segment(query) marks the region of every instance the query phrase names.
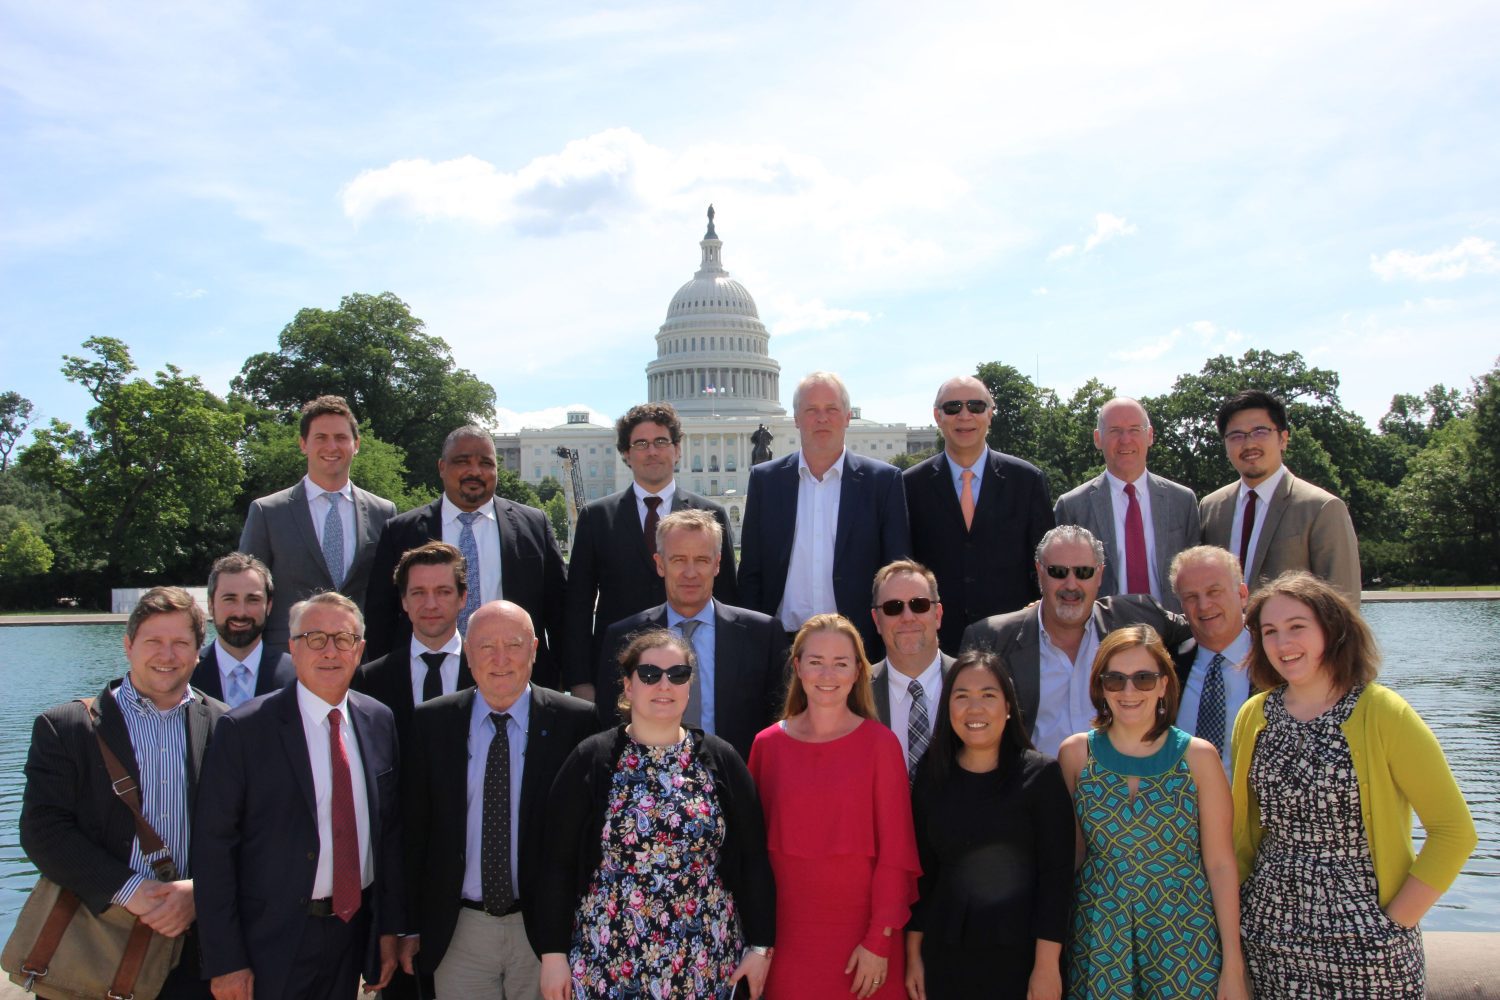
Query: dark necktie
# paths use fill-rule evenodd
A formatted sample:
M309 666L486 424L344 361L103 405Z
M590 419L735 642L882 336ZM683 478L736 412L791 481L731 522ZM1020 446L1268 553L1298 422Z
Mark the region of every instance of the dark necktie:
M1151 594L1147 551L1142 512L1134 484L1126 484L1124 489L1127 499L1125 524L1126 560L1127 577L1126 584L1128 594Z
M441 669L448 655L443 652L424 652L419 655L428 667L424 678L422 692L422 701L425 702L443 695L442 686Z
M1247 581L1251 578L1249 562L1250 543L1254 528L1257 495L1254 490L1250 490L1247 496L1242 523L1239 556L1241 567Z
M481 882L484 911L494 916L502 916L509 910L515 899L511 867L511 773L509 740L507 726L510 716L506 714L491 713L490 718L495 730L487 756L483 787L481 854Z
M694 647L699 669L695 670L690 681L689 700L683 718L683 725L701 727L701 695L700 680L703 664L703 658L697 655L697 648L694 642L694 634L702 624L698 619L684 619L678 625L679 633Z
M657 541L656 537L659 520L659 508L662 502L662 498L658 496L648 496L642 499L647 508L647 513L644 521L643 530L648 553L654 556L657 552Z
M911 704L908 721L908 765L909 779L914 780L918 764L929 743L931 727L925 697L925 692L919 680L913 678L909 683L908 690L911 700Z
M342 715L337 708L328 713L332 786L331 815L332 834L333 886L332 904L334 912L345 922L350 921L360 907L362 885L359 842L350 764L341 735Z
M1208 665L1198 711L1196 735L1212 743L1217 751L1222 755L1225 739L1226 709L1223 666L1226 661L1224 655L1216 653Z

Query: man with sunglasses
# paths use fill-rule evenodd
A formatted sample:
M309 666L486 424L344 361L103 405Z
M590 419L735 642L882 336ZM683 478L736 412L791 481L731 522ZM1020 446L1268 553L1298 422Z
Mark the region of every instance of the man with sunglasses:
M1242 391L1221 404L1216 422L1230 462L1239 473L1240 479L1208 495L1200 503L1203 543L1224 547L1239 558L1250 591L1287 571L1303 570L1325 579L1357 606L1361 595L1361 572L1357 539L1347 508L1340 498L1293 475L1282 462L1290 434L1285 403L1268 393L1254 389Z
M879 720L893 730L901 745L910 778L915 775L916 767L932 738L943 681L955 659L939 649L938 631L944 616L936 579L928 568L912 560L899 560L883 567L876 574L872 590L872 616L885 644L886 658L873 666L871 673L872 692Z
M1146 595L1098 596L1106 559L1103 544L1085 528L1067 524L1048 531L1037 546L1034 562L1043 594L1039 606L990 617L966 628L962 649L987 649L1000 655L1011 669L1022 719L1038 751L1055 756L1064 738L1089 729L1096 714L1087 690L1094 657L1101 639L1115 628L1136 624L1150 624L1162 637L1182 672L1184 657L1190 660L1193 636L1187 621Z
M932 569L944 599L945 610L938 643L947 652L956 654L965 628L976 620L1023 607L1039 595L1030 557L1043 534L1055 524L1045 476L1032 464L988 447L986 438L994 411L994 399L984 383L970 375L948 379L938 390L932 413L945 441L943 451L905 471L903 477L911 526L913 558Z

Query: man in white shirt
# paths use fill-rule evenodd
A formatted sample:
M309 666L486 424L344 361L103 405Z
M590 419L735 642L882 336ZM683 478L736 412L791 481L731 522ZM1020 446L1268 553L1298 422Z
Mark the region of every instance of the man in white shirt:
M932 738L943 680L955 659L939 650L939 632L943 616L936 577L928 568L912 560L898 560L879 569L873 582L871 615L885 645L886 658L873 666L871 676L873 697L880 720L892 729L901 744L911 777Z
M1171 567L1172 586L1179 598L1196 642L1196 649L1185 670L1178 666L1182 692L1176 724L1185 731L1209 741L1218 749L1227 772L1230 765L1232 728L1239 710L1251 693L1248 665L1252 639L1244 621L1249 595L1237 558L1225 549L1205 545L1186 549L1175 558Z
M273 600L273 581L268 567L256 557L237 552L218 558L211 569L208 582L208 609L218 637L202 649L191 680L192 686L234 708L257 696L285 687L296 678L291 659L286 653L268 651L262 637Z

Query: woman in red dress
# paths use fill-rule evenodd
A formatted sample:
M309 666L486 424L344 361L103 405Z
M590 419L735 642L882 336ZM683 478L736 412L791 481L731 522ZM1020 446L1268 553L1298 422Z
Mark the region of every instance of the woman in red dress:
M875 719L868 664L857 629L840 615L821 614L806 621L792 644L793 673L782 721L762 731L755 739L749 762L765 811L770 858L777 882L777 945L766 986L766 1000L827 1000L841 996L901 1000L905 997L902 929L907 922L919 872L906 767L897 737Z

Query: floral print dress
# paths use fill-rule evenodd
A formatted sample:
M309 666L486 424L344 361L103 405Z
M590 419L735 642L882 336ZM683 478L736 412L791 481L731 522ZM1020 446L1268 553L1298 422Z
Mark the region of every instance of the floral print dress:
M718 876L717 864L726 829L710 771L694 753L690 738L666 747L649 747L631 739L621 756L611 782L603 831L603 857L578 908L569 958L578 998L728 999L733 991L728 982L744 950L733 899Z

